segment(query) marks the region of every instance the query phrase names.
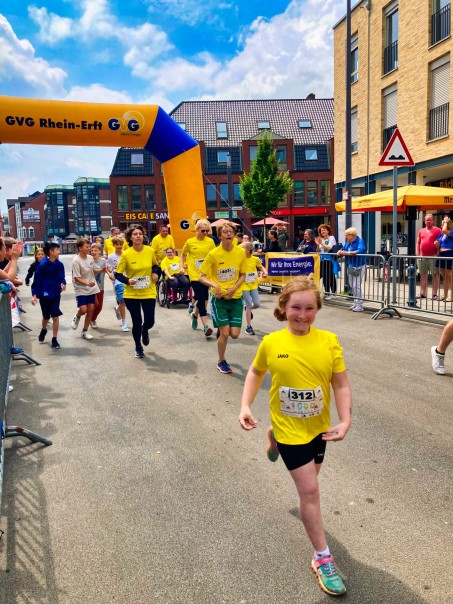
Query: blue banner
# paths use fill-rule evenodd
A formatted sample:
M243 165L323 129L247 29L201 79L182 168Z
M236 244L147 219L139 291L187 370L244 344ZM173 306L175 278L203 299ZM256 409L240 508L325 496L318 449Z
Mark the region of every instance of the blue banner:
M305 256L289 257L286 255L279 256L276 254L272 254L272 258L268 256L268 262L267 269L269 277L282 277L305 276L309 276L315 272L315 259L311 256Z

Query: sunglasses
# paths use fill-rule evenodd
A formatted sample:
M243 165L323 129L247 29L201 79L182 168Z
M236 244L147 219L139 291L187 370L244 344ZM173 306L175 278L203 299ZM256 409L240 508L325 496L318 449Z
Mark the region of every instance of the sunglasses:
M209 233L209 230L205 230L201 229L201 233Z

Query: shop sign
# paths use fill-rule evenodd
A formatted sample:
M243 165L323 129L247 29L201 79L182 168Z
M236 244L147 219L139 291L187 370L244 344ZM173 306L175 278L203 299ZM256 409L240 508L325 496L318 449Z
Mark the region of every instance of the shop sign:
M214 217L216 220L219 219L228 219L229 217L229 212L227 211L225 212L216 212L214 213ZM237 218L237 212L233 211L232 214L232 218Z
M119 218L127 221L140 220L148 220L148 213L150 220L168 220L168 212L155 212L127 212L124 214L119 214Z

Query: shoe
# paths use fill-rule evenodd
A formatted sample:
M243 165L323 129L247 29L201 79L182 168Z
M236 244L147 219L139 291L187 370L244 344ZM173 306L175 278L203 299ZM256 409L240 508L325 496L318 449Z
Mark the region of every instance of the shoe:
M82 330L81 334L81 338L83 339L90 340L94 339L92 335L87 332L89 331Z
M436 346L432 346L431 348L432 364L432 368L435 373L441 375L445 375L444 363L445 359L445 355L442 355L437 352Z
M137 347L135 351L135 358L144 358L144 351L142 347L140 346L141 347Z
M192 321L191 323L192 329L196 330L198 326L198 318L192 313L191 315Z
M335 567L335 564L332 556L328 556L324 558L318 559L312 558L311 567L315 575L322 590L328 594L334 596L339 596L346 593L346 588L342 580Z
M115 305L114 308L115 313L118 320L121 320L121 316L120 312L119 305Z
M12 355L16 355L24 353L24 349L23 349L19 347L11 346L10 349L10 354Z
M420 294L416 296L416 299L426 299L427 296L423 294ZM434 300L434 295L433 298Z
M71 325L72 329L75 330L77 329L80 321L80 317L79 317L76 315L75 315L72 320Z
M142 333L142 342L144 346L148 346L150 341L149 338L149 334L147 330L143 330Z
M363 307L357 306L356 306L351 310L354 312L362 312L364 311Z
M47 329L42 328L40 332L38 338L39 342L44 342L45 337L47 333Z
M61 347L56 338L52 338L51 347L53 349L60 349Z
M193 313L194 309L194 305L190 302L189 301L188 310L189 314L191 315Z
M8 392L12 392L14 389L15 388L11 385L9 385L8 388Z
M19 312L22 313L26 314L27 311L24 310L22 306L19 305L18 308Z
M96 321L92 321L91 320L90 325L93 329L98 329L98 326Z
M206 326L205 328L204 326L204 334L206 337L210 337L212 335L213 331L211 327Z
M452 299L450 296L446 298L445 301L447 302L451 302L452 300Z
M267 430L267 437L268 441L266 447L266 454L268 458L271 462L276 462L279 456L279 452L277 442L275 439L272 427L270 426Z
M438 296L437 294L433 294L432 299L433 300L438 300Z
M249 335L255 335L255 333L252 327L253 326L247 326L245 330L245 333Z
M129 332L129 329L127 325L125 323L123 326L122 324L121 330L124 332Z
M230 374L233 372L232 371L226 360L223 360L218 362L217 367L220 372L224 374Z
M356 308L355 304L354 304L350 306L349 309L350 310L354 310L355 306Z
M324 297L324 301L329 301L333 299L334 297L331 295L325 295Z

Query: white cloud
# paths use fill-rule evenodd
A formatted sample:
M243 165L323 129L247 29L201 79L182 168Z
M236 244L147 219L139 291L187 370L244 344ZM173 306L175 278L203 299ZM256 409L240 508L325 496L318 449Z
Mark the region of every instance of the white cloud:
M29 40L21 40L16 36L7 20L0 14L0 79L4 81L24 83L32 88L35 93L47 96L64 94L64 82L67 75L65 71L60 68L51 66L47 61L35 56L35 51Z
M134 102L130 95L125 92L116 91L95 83L87 87L74 86L62 100L71 101L101 103L129 104Z
M223 2L219 3L215 0L147 0L150 13L164 13L181 22L189 26L193 26L202 23L221 26L222 22L222 16L218 11L235 10L233 4Z
M148 74L153 81L153 85L169 91L181 91L196 88L209 88L213 78L217 77L222 68L222 64L214 59L209 53L200 53L191 61L181 58L159 64L158 69L149 69Z

